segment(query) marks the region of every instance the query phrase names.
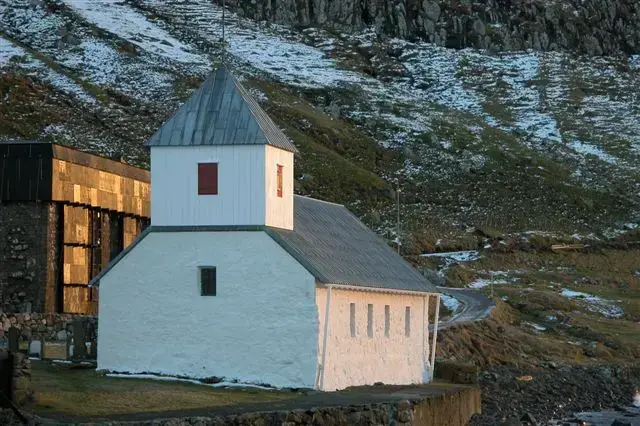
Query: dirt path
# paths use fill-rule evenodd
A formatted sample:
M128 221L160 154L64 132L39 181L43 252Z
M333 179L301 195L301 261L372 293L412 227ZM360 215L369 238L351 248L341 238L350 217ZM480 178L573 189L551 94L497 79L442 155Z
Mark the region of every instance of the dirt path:
M442 293L453 297L463 304L463 309L446 321L440 322L438 326L439 329L445 329L455 325L478 321L487 318L495 307L495 302L485 296L477 290L465 288L437 287Z

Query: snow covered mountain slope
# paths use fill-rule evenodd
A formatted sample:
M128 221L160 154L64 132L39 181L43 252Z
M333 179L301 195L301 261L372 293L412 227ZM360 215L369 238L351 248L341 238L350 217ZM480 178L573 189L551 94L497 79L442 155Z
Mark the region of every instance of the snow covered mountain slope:
M393 229L394 187L401 184L403 228L408 232L430 227L453 232L471 225L505 231L545 230L571 232L593 232L638 220L640 194L640 58L578 57L560 53L524 52L492 55L476 49L458 50L382 37L369 30L352 35L311 28L297 30L247 20L227 11L226 56L269 113L301 149L296 175L298 192L346 203L380 232ZM141 145L220 61L223 46L220 8L208 0L127 0L0 0L0 136L56 141L107 155L120 151L128 161L146 166L149 157Z

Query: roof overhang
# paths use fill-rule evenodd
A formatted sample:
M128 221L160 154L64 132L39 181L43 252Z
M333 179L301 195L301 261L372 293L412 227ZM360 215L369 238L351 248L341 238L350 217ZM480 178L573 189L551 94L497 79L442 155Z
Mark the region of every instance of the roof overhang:
M426 291L422 292L422 291L407 290L377 287L373 287L358 285L351 285L331 283L331 284L322 283L318 283L318 285L325 288L329 288L341 290L371 292L393 294L405 295L422 296L440 296L439 292Z

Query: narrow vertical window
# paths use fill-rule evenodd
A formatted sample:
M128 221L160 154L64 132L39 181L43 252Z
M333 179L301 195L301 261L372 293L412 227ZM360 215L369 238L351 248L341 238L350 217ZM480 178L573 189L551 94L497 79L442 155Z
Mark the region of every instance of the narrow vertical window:
M198 163L198 195L214 195L218 194L218 163Z
M201 296L216 296L216 267L200 267L200 276Z
M373 338L373 304L368 304L367 319L367 333L369 338Z
M389 305L385 305L384 313L385 315L385 337L389 337L390 325L390 307Z
M405 336L408 337L410 336L411 324L411 309L410 307L406 307L405 314Z
M350 331L351 337L356 337L356 320L355 316L356 312L356 307L355 303L351 303L350 306Z
M277 196L279 197L283 197L283 166L281 165L277 165Z

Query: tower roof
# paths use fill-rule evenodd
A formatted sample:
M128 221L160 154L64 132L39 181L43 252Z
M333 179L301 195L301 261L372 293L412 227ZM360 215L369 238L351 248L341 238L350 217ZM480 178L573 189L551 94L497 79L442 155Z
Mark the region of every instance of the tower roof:
M212 73L201 86L180 108L147 142L146 146L191 146L214 145L271 145L292 152L298 151L292 142L271 119L251 95L232 74L225 64Z

